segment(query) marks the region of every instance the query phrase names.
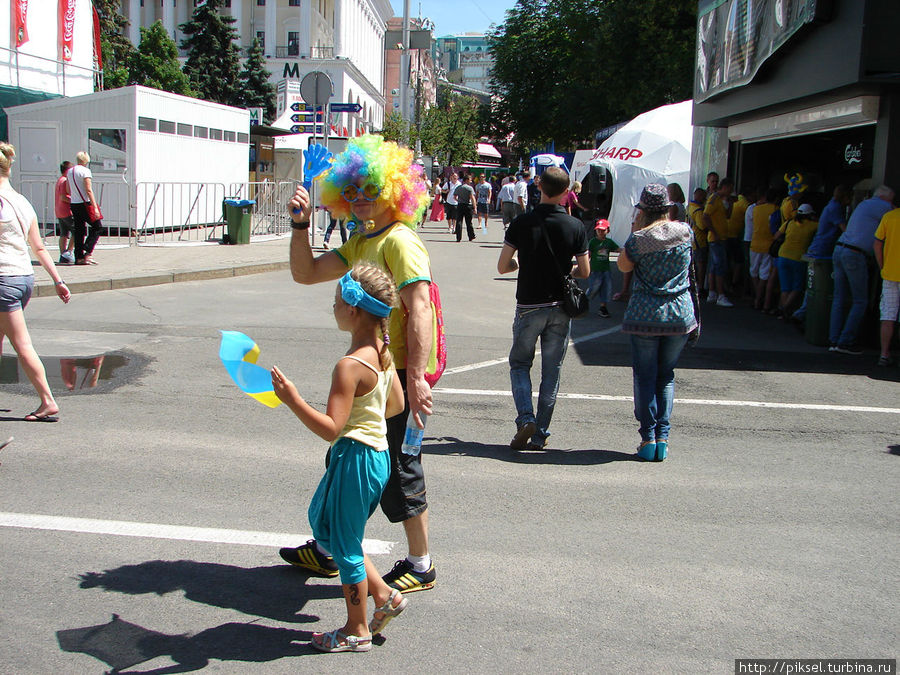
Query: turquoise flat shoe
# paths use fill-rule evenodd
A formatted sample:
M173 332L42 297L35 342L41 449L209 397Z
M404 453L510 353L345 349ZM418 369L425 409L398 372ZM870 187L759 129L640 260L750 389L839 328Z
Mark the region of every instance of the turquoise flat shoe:
M667 456L667 439L666 439L656 441L656 446L655 461L663 461Z
M648 442L639 446L637 450L637 456L644 461L655 461L657 449L657 444L654 442Z

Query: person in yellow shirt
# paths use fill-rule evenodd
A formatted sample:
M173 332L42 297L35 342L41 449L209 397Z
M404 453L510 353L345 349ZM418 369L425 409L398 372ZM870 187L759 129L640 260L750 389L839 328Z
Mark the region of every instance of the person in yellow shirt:
M725 278L727 274L727 254L726 243L728 232L728 220L731 214L731 196L733 188L733 181L727 177L719 181L717 190L709 196L703 214L703 222L706 227L709 250L709 264L710 290L707 301L725 307L733 307L733 303L725 295Z
M873 249L876 261L881 271L882 283L882 291L880 307L881 328L880 332L881 350L878 366L887 366L895 364L890 354L890 347L900 310L900 207L888 212L883 216L875 233Z
M758 310L772 310L774 296L775 276L772 272L772 258L769 251L773 238L769 223L771 215L778 209L775 203L777 196L777 191L773 188L769 188L761 197L752 211L753 229L750 245L750 275L754 286L755 296L754 308Z
M706 191L701 188L696 188L687 208L687 215L693 231L694 239L693 248L695 257L698 291L702 297L707 293L707 280L706 275L707 271L708 249L707 235L703 218L703 213L707 196Z
M744 259L742 245L742 241L745 214L750 204L745 195L748 190L741 190L732 205L731 213L728 218L727 227L726 250L730 271L731 286L737 298L742 294L742 285L744 265Z
M773 240L783 240L779 253L777 264L781 290L781 302L780 311L783 318L787 320L798 306L806 282L807 264L802 259L818 228L818 222L811 204L805 203L799 207L795 216L783 224Z

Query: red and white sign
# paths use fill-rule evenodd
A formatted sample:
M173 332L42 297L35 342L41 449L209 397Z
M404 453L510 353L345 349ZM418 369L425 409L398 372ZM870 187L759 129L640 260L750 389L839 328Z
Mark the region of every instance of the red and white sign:
M18 48L28 41L27 22L27 18L28 0L14 0L11 4L12 11L13 43Z
M62 61L66 62L70 62L72 58L74 42L74 31L76 0L59 0L58 8L59 14L59 28L60 56Z

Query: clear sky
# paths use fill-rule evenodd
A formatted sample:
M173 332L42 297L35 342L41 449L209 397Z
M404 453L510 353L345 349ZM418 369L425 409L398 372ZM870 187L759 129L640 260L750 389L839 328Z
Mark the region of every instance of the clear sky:
M409 0L410 17L424 16L431 19L435 24L434 37L467 32L485 33L492 23L499 25L505 21L505 12L516 4L516 0ZM404 0L390 0L395 16L403 17Z

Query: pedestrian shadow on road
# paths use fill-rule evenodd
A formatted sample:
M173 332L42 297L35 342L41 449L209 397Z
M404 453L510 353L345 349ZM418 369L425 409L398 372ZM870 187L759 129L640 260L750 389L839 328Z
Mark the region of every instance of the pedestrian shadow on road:
M887 453L890 454L897 456L900 456L900 445L890 445L892 446L888 446Z
M212 659L224 661L267 662L286 657L317 653L307 644L311 637L311 632L246 623L227 623L193 634L172 635L152 630L123 620L114 614L110 623L57 631L57 639L62 651L88 654L106 663L112 668L111 673L123 673L124 669L167 656L175 665L161 665L148 670L130 670L125 672L147 675L192 672L206 667Z
M557 449L549 447L542 450L528 451L514 451L507 445L487 444L463 440L452 437L439 437L423 446L423 452L428 454L482 457L515 463L526 464L577 465L594 465L622 461L640 461L635 454L603 449Z
M151 593L161 595L181 590L186 599L216 607L233 609L249 615L268 618L289 623L305 623L317 621L319 617L298 613L309 600L343 598L340 586L304 583L309 577L299 569L284 565L250 568L187 560L169 561L155 560L99 572L90 572L80 575L80 588L94 588L134 595Z

